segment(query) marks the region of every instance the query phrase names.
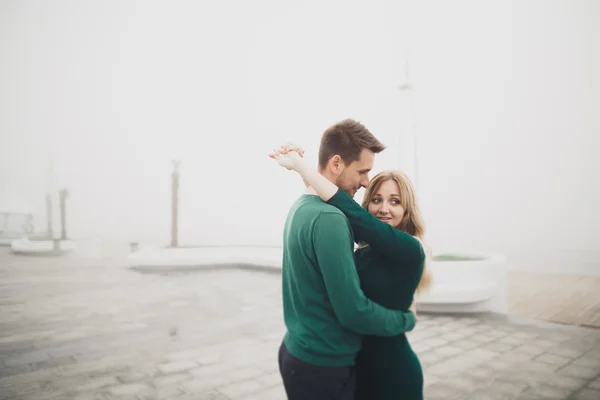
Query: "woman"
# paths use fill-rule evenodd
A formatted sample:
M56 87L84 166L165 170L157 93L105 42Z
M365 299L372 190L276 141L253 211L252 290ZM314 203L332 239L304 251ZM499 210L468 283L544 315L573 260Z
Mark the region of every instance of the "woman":
M412 251L411 241L422 240L424 228L411 183L403 174L393 171L379 173L371 181L364 197L362 208L349 196L307 164L298 153L302 154L302 148L282 146L273 156L281 166L299 172L306 184L311 186L323 200L340 209L348 218L354 231L355 239L360 245L354 255L363 291L367 297L387 308L407 311L413 302L415 292L423 290L430 282L429 274L424 273L423 252ZM394 399L423 400L423 376L421 366L405 335L405 333L394 337L364 336L363 346L356 360L356 400L381 400Z

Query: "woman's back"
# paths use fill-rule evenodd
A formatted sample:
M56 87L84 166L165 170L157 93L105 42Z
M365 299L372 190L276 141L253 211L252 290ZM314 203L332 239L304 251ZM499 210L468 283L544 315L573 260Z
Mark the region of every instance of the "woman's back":
M355 261L361 281L361 287L367 297L387 308L401 310L408 310L413 301L413 297L424 268L406 268L401 265L397 265L393 262L367 246L367 247L357 250L355 254Z

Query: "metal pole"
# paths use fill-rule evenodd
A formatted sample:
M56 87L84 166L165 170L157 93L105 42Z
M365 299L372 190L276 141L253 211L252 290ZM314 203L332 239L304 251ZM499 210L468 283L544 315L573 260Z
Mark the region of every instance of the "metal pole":
M172 184L172 213L171 220L172 218L171 231L171 247L178 247L178 211L179 189L179 177L180 179L179 167L180 161L173 161Z
M50 161L48 172L47 190L46 199L46 206L47 228L47 238L52 239L54 234L53 231L53 205L52 194L54 186L53 177L53 163L54 162Z
M60 192L60 205L61 227L61 240L67 240L66 216L66 199L68 195L68 190L63 188Z
M419 171L418 148L418 137L416 129L416 122L414 102L412 87L409 90L410 104L411 122L411 126L413 137L413 142L414 164L414 182L415 192L419 194Z
M409 63L408 56L408 52L405 48L405 82L398 86L399 90L408 92L410 107L411 130L413 141L413 150L414 184L415 190L418 194L419 180L419 173L418 150L418 139L416 127L415 104L414 106L413 86L410 77Z
M46 196L46 205L47 227L47 235L49 239L53 239L53 221L52 210L53 206L52 201L52 197L51 193L47 193Z

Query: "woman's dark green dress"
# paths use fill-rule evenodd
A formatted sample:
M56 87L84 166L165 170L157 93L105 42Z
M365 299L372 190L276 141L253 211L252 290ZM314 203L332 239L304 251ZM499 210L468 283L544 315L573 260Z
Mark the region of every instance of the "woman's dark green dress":
M421 243L410 235L393 228L389 225L380 221L365 210L344 192L340 190L327 202L337 207L348 217L354 232L355 241L369 243L368 247L356 251L355 258L362 289L367 297L385 307L406 312L412 303L414 294L423 272L425 255ZM356 369L356 400L423 400L423 376L421 366L404 333L393 337L364 336L363 346L357 358Z

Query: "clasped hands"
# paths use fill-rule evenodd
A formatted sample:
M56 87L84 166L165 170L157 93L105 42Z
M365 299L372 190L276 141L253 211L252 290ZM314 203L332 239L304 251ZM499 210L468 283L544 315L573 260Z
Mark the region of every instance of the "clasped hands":
M289 170L298 171L296 161L303 157L304 153L304 149L300 146L292 142L288 142L277 149L273 149L273 153L269 153L269 157L274 159L283 167Z

